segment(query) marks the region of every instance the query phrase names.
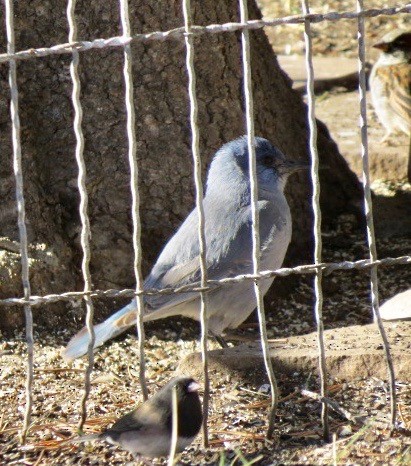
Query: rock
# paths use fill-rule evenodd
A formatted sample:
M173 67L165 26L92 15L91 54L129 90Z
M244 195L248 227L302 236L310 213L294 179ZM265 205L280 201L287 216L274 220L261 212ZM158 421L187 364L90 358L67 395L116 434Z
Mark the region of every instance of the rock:
M411 288L403 292L397 294L384 303L380 308L380 315L383 320L407 320L411 319Z
M325 331L327 370L329 378L348 381L370 377L387 379L387 369L382 342L377 327L373 324L333 329ZM271 345L271 356L275 372L290 375L297 373L318 373L318 361L317 336L315 332L305 335L295 336L279 340ZM260 346L258 342L225 349L209 351L209 362L210 374L219 373L226 377L236 377L249 380L254 378L254 374L259 373L263 370L263 360ZM390 343L397 380L411 381L411 322L397 322L384 324ZM202 373L201 355L196 352L186 357L179 365L178 372L191 374L195 377L201 377Z
M75 272L67 264L71 256L71 251L64 245L56 243L52 248L43 243L29 244L28 251L29 276L32 295L44 295L49 293L51 288L56 293L62 293L68 290L70 285L75 279ZM0 237L0 300L14 297L19 298L23 297L23 290L21 276L21 267L20 246L18 242L11 241L4 237ZM53 310L46 304L33 308L34 323L52 327L59 325L59 315L67 311L67 303L53 304ZM0 327L7 321L8 327L13 329L24 324L24 311L22 306L8 306L1 309L2 317Z

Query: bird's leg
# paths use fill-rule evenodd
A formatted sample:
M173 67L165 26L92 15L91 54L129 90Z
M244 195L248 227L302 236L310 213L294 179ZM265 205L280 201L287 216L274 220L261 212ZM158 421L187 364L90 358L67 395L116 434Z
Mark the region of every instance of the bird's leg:
M182 453L177 453L175 456L175 460L174 464L177 466L179 465L179 462L182 456Z
M228 344L221 335L217 335L210 331L209 334L212 338L214 338L221 347L222 348L228 348L229 346Z
M380 140L380 144L387 145L385 146L390 146L394 145L392 140L391 139L392 131L388 130L387 130L384 135L382 139Z
M152 463L147 462L139 453L131 453L133 457L134 461L133 463L127 463L127 466L131 466L135 464L136 465L148 466Z

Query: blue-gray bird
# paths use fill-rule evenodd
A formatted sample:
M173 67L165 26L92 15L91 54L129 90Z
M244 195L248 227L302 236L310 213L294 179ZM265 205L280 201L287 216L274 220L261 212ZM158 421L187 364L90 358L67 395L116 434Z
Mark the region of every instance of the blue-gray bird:
M215 155L209 169L204 200L206 251L208 279L215 280L253 273L252 254L252 219L247 136L243 136L222 146ZM281 267L291 238L292 226L290 210L283 191L289 175L298 170L308 168L307 164L286 159L282 152L264 138L255 137L256 168L258 181L258 206L260 226L260 270L274 270ZM193 283L198 283L201 277L199 257L198 224L198 210L194 209L163 249L151 272L144 282L144 289L155 289L174 288ZM218 336L227 328L236 328L250 315L256 305L253 281L247 280L242 282L226 284L208 292L209 333ZM177 315L199 320L200 300L198 292L180 293L144 296L144 322ZM136 301L135 300L95 327L95 348L121 333L136 322ZM73 337L63 352L65 360L72 360L87 353L89 338L88 331L84 328ZM273 277L259 281L261 290L264 295L273 281Z

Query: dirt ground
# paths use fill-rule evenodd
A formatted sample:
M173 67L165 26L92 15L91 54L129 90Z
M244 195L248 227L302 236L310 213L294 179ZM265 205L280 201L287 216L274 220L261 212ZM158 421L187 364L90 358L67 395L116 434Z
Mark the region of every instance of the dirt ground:
M377 373L364 377L334 372L329 378L329 395L343 410L338 412L330 410L330 426L335 440L329 443L323 442L320 418L321 404L306 393L318 390L318 378L314 369L308 366L290 373L277 373L281 396L273 440L265 439L269 401L264 374L258 370L247 372L247 376L231 370L211 374L210 448L201 448L201 437L186 451L180 460L181 464L234 465L258 464L263 465L323 464L356 465L411 465L411 392L409 383L399 377L397 381L398 407L397 430L390 434L388 426L390 401L387 378ZM68 365L61 360L59 350L83 323L75 322L72 328L59 329L51 336L35 328L35 372L32 427L26 445L20 446L16 437L21 425L25 395L26 352L23 333L0 342L0 465L120 465L132 461L132 457L112 446L64 443L66 439L76 434L86 361L80 360ZM120 337L97 351L88 408L87 432L98 431L132 408L142 398L138 378L137 343L131 331L126 337ZM375 163L372 169L378 257L384 258L411 254L411 188L401 177L382 176L381 163ZM181 360L199 349L197 325L188 320L175 319L146 326L147 340L146 344L147 376L151 393L173 376ZM346 271L324 276L324 322L327 330L371 323L368 272ZM358 96L356 92L335 88L317 96L317 116L325 122L347 160L359 175ZM315 331L313 305L314 301L312 276L284 278L289 284L289 293L275 298L276 314L267 316L269 338L278 340ZM324 261L356 260L368 257L365 233L357 228L353 217L342 216L336 220L334 229L323 232ZM317 56L353 58L356 52L355 26L346 20L343 27L333 22L315 26L315 52ZM410 265L386 267L379 269L379 293L382 301L411 286L411 269ZM381 146L378 142L383 132L369 104L370 164L403 151L408 141L401 139L393 146ZM302 54L301 26L276 28L274 49L279 53ZM367 36L373 40L395 25L410 25L410 19L402 16L375 18L367 22ZM251 319L228 338L234 345L259 338L255 320ZM275 2L263 0L274 16L298 12L299 1ZM327 1L327 8L318 0L311 2L314 10L355 10L355 1ZM361 339L358 333L358 355L376 345L374 339L361 349ZM387 1L365 1L366 7L384 7ZM111 299L113 310L124 302ZM166 464L163 459L149 464ZM344 72L353 64L349 59ZM394 351L396 342L394 337L391 342ZM375 59L370 50L370 62ZM210 341L210 349L217 347Z

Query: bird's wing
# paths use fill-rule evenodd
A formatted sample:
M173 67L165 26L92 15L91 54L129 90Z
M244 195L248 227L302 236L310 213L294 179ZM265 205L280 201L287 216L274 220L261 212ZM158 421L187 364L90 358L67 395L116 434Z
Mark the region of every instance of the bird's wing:
M117 420L108 430L110 433L114 431L119 433L132 430L138 430L152 426L160 426L163 420L162 418L161 411L152 408L155 408L149 400L142 404L134 410Z
M181 255L181 261L179 261L183 268L185 263L188 270L179 274L189 274L190 264L195 257L195 243L196 235L189 232L196 232L197 214L194 209L178 230L166 245L153 269L160 275L159 271L164 270L162 276L166 274L167 270L172 268L178 263L177 255ZM94 326L95 336L95 341L94 348L101 346L106 341L122 333L128 328L136 323L136 301L134 300L127 305L116 312L103 322ZM66 347L62 351L62 357L67 361L71 361L86 354L90 339L87 329L85 327L73 336ZM145 288L159 288L153 278L153 271L145 282ZM186 300L187 297L180 296L180 300ZM192 298L195 299L196 295L192 293Z
M213 216L206 218L207 263L208 279L215 280L252 272L251 211L250 206L244 206L226 216L215 210ZM150 274L145 281L145 288L161 289L166 288L174 288L189 284L198 284L201 277L197 231L197 215L194 210L167 244ZM94 348L102 345L106 341L118 335L136 323L136 304L134 300L94 328L96 337ZM198 293L194 292L178 293L146 296L145 318L149 320L149 315L160 310L164 311L183 303L187 303L198 298ZM262 246L277 227L281 228L280 224L276 225L273 219L281 219L272 203L265 201L259 201L258 206L260 217L260 238ZM84 328L72 338L62 353L63 359L70 361L86 354L89 341L88 329Z
M407 63L395 65L397 71L392 75L395 80L390 96L390 100L393 110L402 118L410 122L411 126L411 64Z
M217 219L206 219L207 276L208 280L219 280L224 278L252 272L252 221L250 205L241 208L228 218L224 217ZM194 250L195 256L182 263L178 263L178 254L173 257L171 262L176 265L162 268L161 257L150 275L146 280L145 286L159 289L171 287L176 288L190 284L200 285L201 274L198 241L195 235L196 243ZM281 216L275 206L267 201L259 201L258 206L260 221L260 240L262 249L268 238L274 234L274 230L282 227L281 222ZM147 296L147 313L163 309L168 309L177 305L198 298L198 292L178 293L171 295L157 295ZM157 270L164 270L164 273L157 273ZM273 220L277 218L278 224Z

